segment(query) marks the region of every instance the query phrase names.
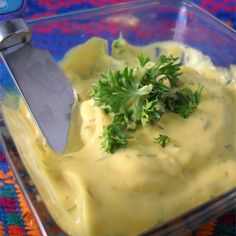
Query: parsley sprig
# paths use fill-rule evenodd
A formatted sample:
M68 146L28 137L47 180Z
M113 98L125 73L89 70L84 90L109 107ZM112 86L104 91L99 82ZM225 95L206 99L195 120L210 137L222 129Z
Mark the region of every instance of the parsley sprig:
M190 88L183 85L179 78L181 74L181 65L176 57L162 55L156 63L152 62L149 58L141 54L138 58L140 65L135 68L125 67L124 70L112 71L102 74L100 79L92 85L92 96L96 105L102 108L108 113L113 114L113 119L111 124L104 128L104 132L102 136L102 148L109 153L114 153L117 149L126 147L130 138L129 132L135 130L138 125L146 126L151 123L157 122L165 112L174 112L181 115L183 118L187 118L197 107L200 101L202 90L201 85L195 92ZM165 146L169 142L169 138L161 142L164 137L161 137L160 144Z
M171 140L168 136L160 134L158 138L155 139L155 143L158 143L159 144L164 148Z
M113 123L104 128L104 132L102 136L103 141L102 144L102 148L105 150L110 153L114 153L117 149L118 148L125 148L127 145L129 137L130 138L131 138L126 132L126 126L122 124L118 123Z

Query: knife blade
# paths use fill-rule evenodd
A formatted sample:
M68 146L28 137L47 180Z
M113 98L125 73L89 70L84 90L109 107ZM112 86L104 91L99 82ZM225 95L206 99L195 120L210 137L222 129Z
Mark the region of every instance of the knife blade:
M48 52L34 47L28 43L27 44L17 45L12 48L3 50L2 53L3 58L21 94L33 116L35 120L50 146L58 152L62 152L66 144L68 131L69 131L71 111L74 101L74 94L71 85L61 71L57 64Z
M0 19L0 53L13 79L32 115L46 139L48 144L57 152L62 152L66 146L67 138L70 126L70 121L72 109L75 99L74 91L70 83L61 70L48 51L37 48L28 43L30 34L28 28L22 19L10 19L4 15L5 21ZM22 0L22 7L25 7L25 0ZM18 11L22 12L21 7ZM19 0L17 1L19 5Z

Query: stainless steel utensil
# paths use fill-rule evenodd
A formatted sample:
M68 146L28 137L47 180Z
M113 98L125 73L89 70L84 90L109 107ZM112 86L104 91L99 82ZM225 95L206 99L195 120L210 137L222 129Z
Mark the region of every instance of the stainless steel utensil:
M48 144L57 152L62 152L65 147L69 130L70 121L72 106L74 102L75 98L72 86L62 72L57 64L48 52L41 49L36 48L29 43L31 37L31 33L29 30L22 17L21 17L27 5L27 0L0 0L0 53L12 76L21 94L39 127L46 139Z

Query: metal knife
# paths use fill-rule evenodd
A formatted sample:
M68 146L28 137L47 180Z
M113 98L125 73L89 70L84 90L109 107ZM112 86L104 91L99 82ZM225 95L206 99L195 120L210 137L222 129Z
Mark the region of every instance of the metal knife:
M23 19L22 16L27 6L27 0L0 0L0 53L16 84L21 94L33 116L36 122L46 139L48 144L57 152L62 152L65 147L69 130L71 113L75 98L73 89L70 83L64 75L57 64L51 56L48 51L36 48L30 44L31 33Z

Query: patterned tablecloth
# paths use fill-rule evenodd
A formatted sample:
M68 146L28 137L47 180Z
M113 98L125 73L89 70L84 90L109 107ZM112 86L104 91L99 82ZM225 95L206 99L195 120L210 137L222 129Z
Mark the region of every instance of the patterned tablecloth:
M6 160L1 145L0 148L0 236L11 236L40 235L31 212L24 198L12 172ZM52 15L80 9L85 9L104 5L124 2L128 2L128 0L68 0L61 1L57 0L29 0L29 8L25 18L30 19L35 19L44 16ZM236 0L194 0L194 2L213 14L227 24L227 25L236 29ZM232 210L223 216L213 220L209 223L197 231L192 233L192 235L201 236L229 236L236 235L235 227L236 221L236 211Z

